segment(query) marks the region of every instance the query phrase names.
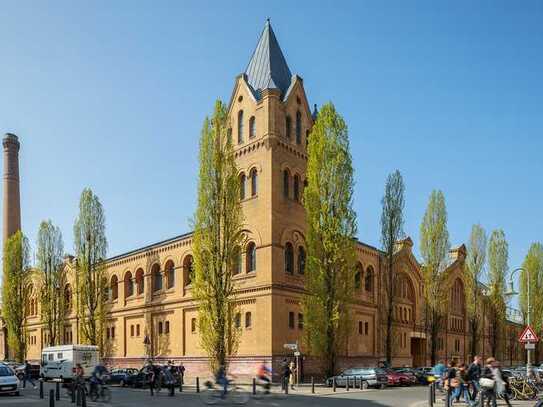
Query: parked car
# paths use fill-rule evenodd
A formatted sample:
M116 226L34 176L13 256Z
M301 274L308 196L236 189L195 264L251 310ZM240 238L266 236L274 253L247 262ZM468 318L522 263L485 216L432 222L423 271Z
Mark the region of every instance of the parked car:
M432 376L432 380L434 379L433 368L431 367L420 367L415 369L415 370L418 374L419 382L422 384L427 384L431 381L427 379Z
M119 384L122 388L129 383L129 377L138 373L138 369L132 368L117 368L111 370L109 376L109 384Z
M130 386L134 388L145 387L149 385L149 367L145 366L138 371L134 374L127 377L126 385ZM168 386L172 384L176 384L176 380L170 372L165 366L158 366L160 373L160 377L158 378L158 382L161 387Z
M412 385L419 383L419 377L418 379L419 374L415 369L409 368L394 368L393 370L397 372L405 375L409 378L411 386Z
M347 369L338 375L328 378L326 382L330 388L333 384L334 378L338 387L345 387L348 379L351 386L354 386L355 378L359 385L361 379L362 381L362 388L365 389L370 387L379 388L384 388L387 384L387 377L381 369L375 368L350 368L352 369Z
M19 381L14 370L6 364L0 364L0 394L9 394L17 396L19 395L18 386L19 388Z
M390 386L410 386L411 382L410 378L406 375L402 373L397 372L391 369L382 369L386 375L387 377L389 387Z

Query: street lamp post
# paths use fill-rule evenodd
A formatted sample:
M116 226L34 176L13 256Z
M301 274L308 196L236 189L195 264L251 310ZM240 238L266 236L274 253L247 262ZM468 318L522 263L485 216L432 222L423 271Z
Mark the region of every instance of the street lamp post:
M531 327L531 316L530 293L530 280L529 271L521 267L515 269L511 272L510 279L510 289L507 295L517 295L518 293L514 291L513 275L519 271L524 271L526 274L527 298L527 325ZM526 365L527 375L530 376L531 362L531 349L526 348L527 356L527 361Z

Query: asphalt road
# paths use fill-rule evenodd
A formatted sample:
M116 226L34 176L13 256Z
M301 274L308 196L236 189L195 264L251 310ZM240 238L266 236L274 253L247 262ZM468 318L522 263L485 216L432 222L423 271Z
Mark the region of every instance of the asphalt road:
M382 390L346 391L340 388L335 394L329 388L318 388L316 395L311 394L309 388L292 391L287 395L276 392L270 396L263 399L251 399L246 406L253 407L295 407L300 406L325 407L426 407L427 391L426 386L407 388L389 388ZM164 390L157 395L151 397L148 390L111 387L112 393L112 400L110 404L88 402L88 407L137 407L141 406L170 407L188 406L201 407L205 405L202 401L200 395L189 389L181 394L177 392L174 397L170 397ZM0 407L49 407L48 393L54 386L46 383L45 390L45 399L40 400L38 391L31 388L23 389L20 397L0 396ZM73 407L64 390L61 390L61 400L55 402L55 407ZM536 403L517 403L516 406L531 406ZM225 402L219 404L224 406L232 404Z

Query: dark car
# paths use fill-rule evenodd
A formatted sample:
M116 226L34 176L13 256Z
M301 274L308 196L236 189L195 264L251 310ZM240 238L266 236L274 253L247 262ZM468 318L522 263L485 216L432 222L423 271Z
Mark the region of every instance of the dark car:
M116 369L112 369L110 373L108 382L111 384L118 384L121 386L127 385L130 381L129 377L138 373L138 369L130 368L118 368Z
M338 375L327 379L326 384L331 387L333 384L334 378L337 387L345 387L347 384L347 380L349 380L349 385L354 386L356 380L358 386L360 386L360 380L362 380L361 388L365 389L370 387L379 388L384 388L387 384L387 377L381 369L375 368L350 368L352 369L347 369Z
M415 384L420 383L420 382L419 378L420 374L419 372L412 368L394 368L393 370L399 373L401 373L407 376L410 380L410 384Z
M150 372L150 368L146 366L127 378L126 385L136 388L141 387L145 387L149 385ZM159 376L157 379L157 385L159 388L168 386L172 384L176 384L176 379L172 374L167 367L161 366L155 366L159 372Z

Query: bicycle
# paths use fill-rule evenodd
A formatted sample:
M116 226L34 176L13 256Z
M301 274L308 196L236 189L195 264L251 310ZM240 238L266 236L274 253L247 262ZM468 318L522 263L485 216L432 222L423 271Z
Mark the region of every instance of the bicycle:
M91 401L95 402L99 399L105 403L109 403L111 400L111 392L107 386L103 384L96 384L92 386L91 387L89 394Z
M236 385L231 381L228 382L226 394L224 396L222 387L215 386L213 382L209 381L205 381L203 390L200 393L200 397L204 404L209 405L213 405L224 402L239 405L243 405L248 403L250 397L249 394L240 387Z
M252 398L258 399L267 398L272 396L272 394L270 390L271 388L271 384L269 381L261 380L257 380L255 389L255 393Z

